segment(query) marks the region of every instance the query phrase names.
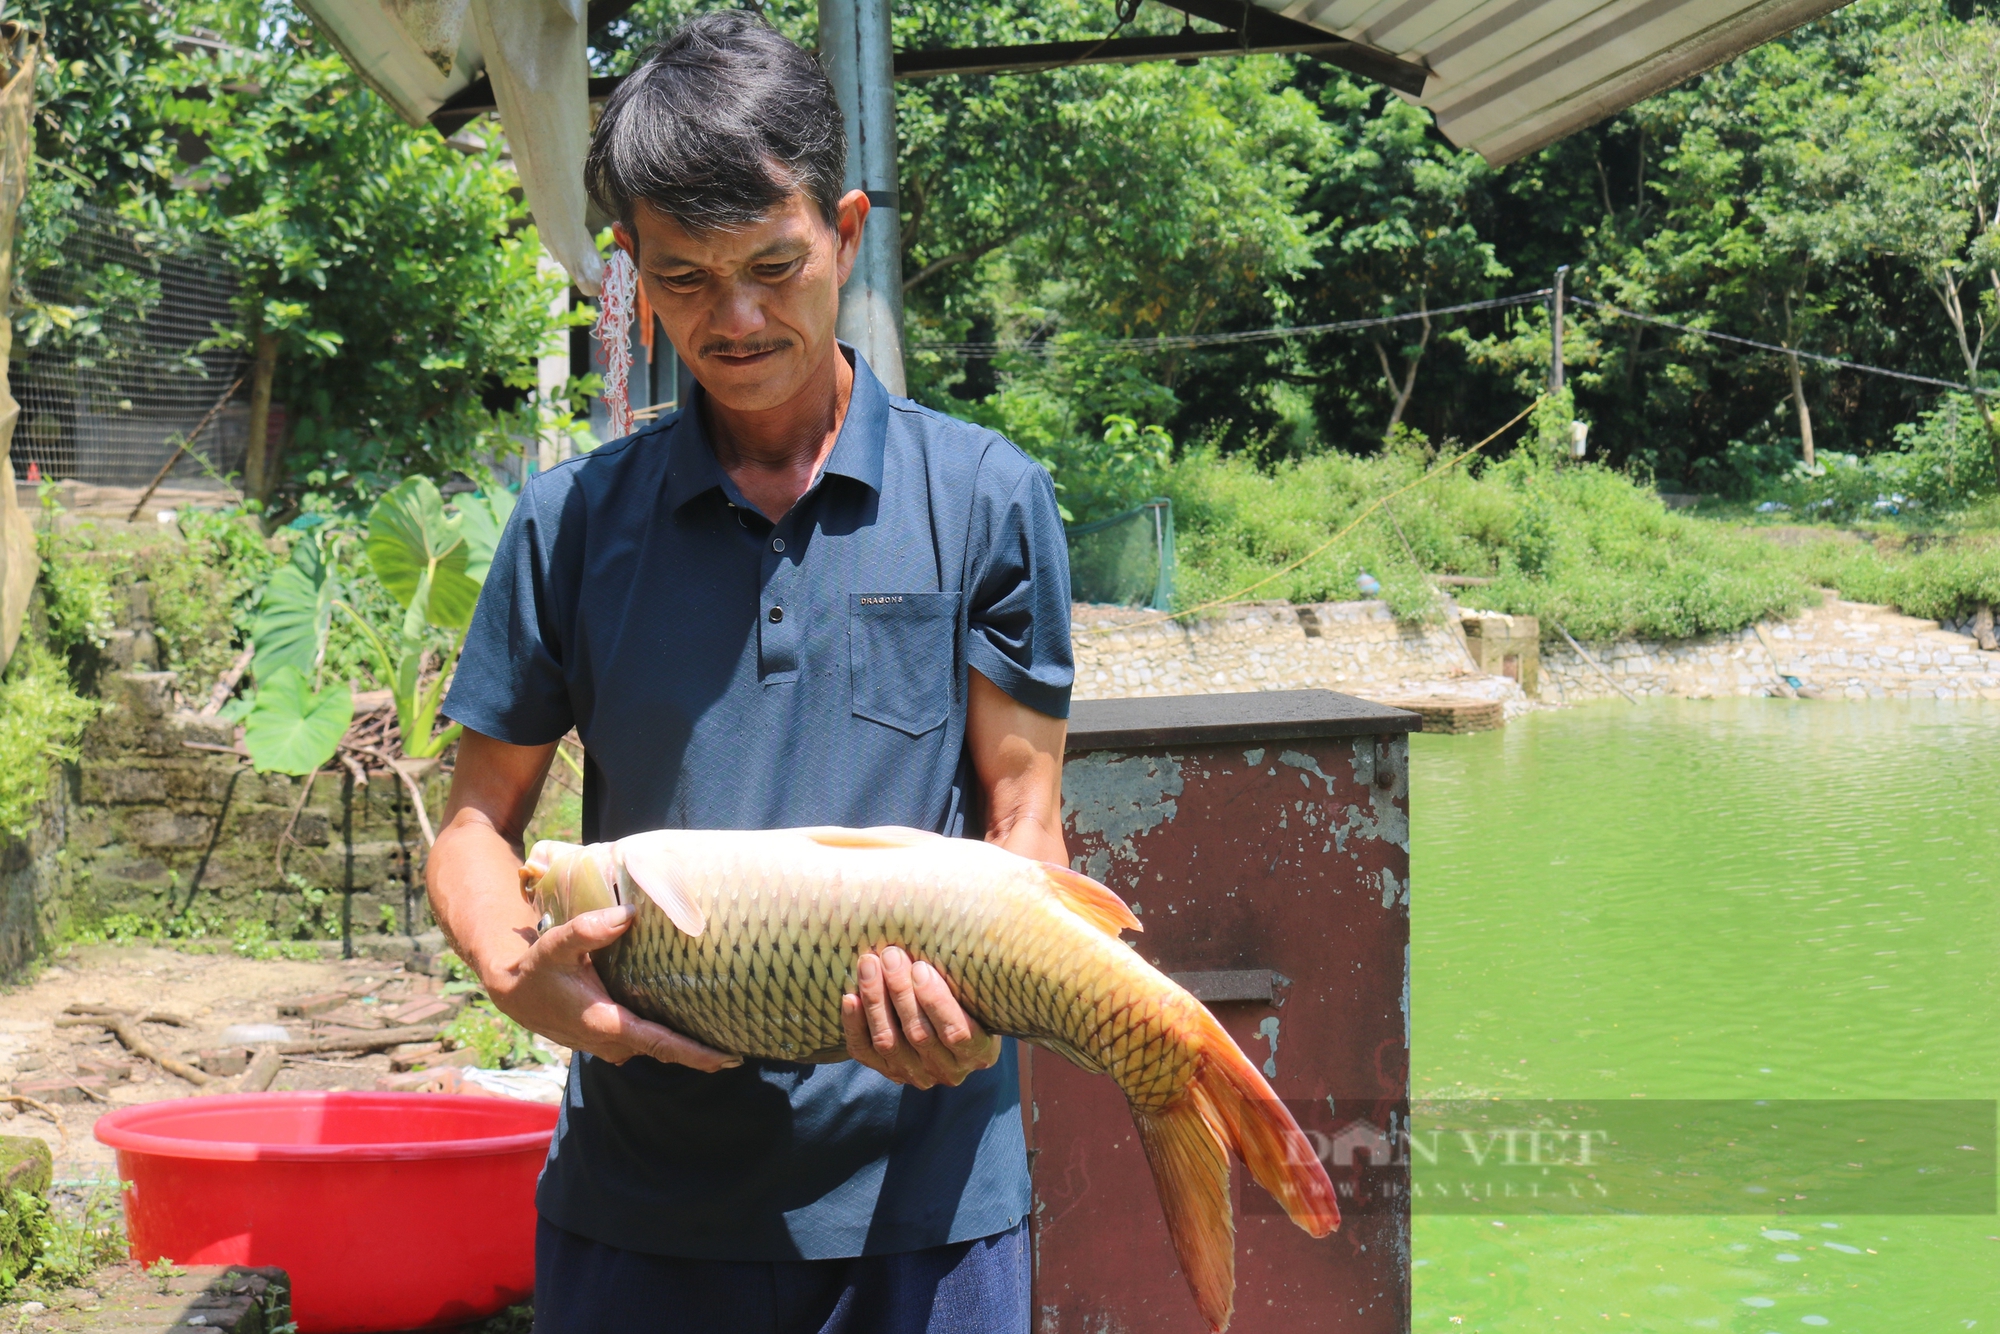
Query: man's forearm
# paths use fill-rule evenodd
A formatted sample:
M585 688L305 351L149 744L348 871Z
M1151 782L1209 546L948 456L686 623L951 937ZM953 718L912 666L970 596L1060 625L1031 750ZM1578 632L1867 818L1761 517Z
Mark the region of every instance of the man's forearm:
M1017 702L975 669L970 674L967 737L973 763L987 808L985 839L1025 857L1067 865L1068 858L1062 832L1060 784L1067 722L1041 714Z
M451 795L444 816L444 826L431 853L426 876L433 915L456 953L484 977L491 968L511 966L534 941L538 916L520 892L521 845L553 756L554 746L517 747L468 731L461 739Z
M533 942L538 917L519 890L520 853L481 811L462 809L451 817L431 853L427 876L432 913L454 951L482 975L488 967L512 964Z

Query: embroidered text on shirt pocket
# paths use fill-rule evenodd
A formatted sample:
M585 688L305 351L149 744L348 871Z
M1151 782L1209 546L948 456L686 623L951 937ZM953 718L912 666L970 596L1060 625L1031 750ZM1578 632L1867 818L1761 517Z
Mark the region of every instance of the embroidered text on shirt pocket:
M945 723L954 695L956 622L961 594L956 592L850 593L850 667L853 714L919 737Z

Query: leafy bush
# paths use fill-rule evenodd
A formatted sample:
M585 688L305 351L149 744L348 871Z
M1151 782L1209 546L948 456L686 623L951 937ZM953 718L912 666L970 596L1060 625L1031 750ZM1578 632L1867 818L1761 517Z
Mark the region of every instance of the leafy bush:
M155 562L149 576L154 627L168 666L180 673L182 688L193 697L207 688L230 664L247 639L257 591L281 561L247 512L235 507L219 511L182 510L177 525L186 545L182 558Z
M1819 452L1817 473L1797 466L1780 481L1763 489L1766 500L1809 517L1845 522L1889 516L1919 515L1927 519L1965 510L1999 495L1987 429L1969 396L1946 393L1935 407L1893 429L1898 448L1861 457L1837 452Z
M48 644L55 653L69 660L81 653L103 646L115 626L116 605L111 584L111 568L106 562L83 556L95 543L89 528L66 534L57 525L53 483L44 483L40 494L45 519L36 537L40 559L39 578Z
M24 838L34 823L37 805L47 796L53 763L76 758L76 745L85 726L98 715L98 703L78 694L64 666L30 631L24 633L4 674L0 674L0 717L6 720L0 731L0 837Z

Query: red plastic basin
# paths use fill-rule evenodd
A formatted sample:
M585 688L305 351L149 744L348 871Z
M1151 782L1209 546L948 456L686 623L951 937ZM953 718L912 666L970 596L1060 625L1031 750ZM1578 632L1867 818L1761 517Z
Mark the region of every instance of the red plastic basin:
M141 1263L276 1265L291 1275L295 1318L302 1334L412 1330L479 1319L527 1298L533 1287L534 1189L556 1123L556 1107L508 1099L403 1093L301 1092L229 1095L158 1102L114 1111L96 1122L96 1138L117 1151L132 1257Z

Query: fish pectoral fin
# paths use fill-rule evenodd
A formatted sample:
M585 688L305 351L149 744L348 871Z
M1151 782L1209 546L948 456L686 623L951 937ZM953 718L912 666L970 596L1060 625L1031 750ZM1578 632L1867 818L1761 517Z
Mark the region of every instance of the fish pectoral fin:
M945 837L932 832L902 826L881 826L862 829L835 827L817 827L798 831L813 841L829 847L860 848L897 848L917 846Z
M681 931L691 937L701 937L706 927L705 913L684 887L676 857L664 842L646 835L635 835L617 842L615 849L625 879L639 888ZM628 893L624 901L632 901Z
M1143 931L1143 927L1121 898L1109 888L1065 866L1042 861L1042 866L1052 889L1065 906L1107 934L1116 936L1122 930Z
M1091 1074L1104 1074L1108 1072L1107 1067L1097 1062L1063 1039L1052 1037L1035 1037L1024 1039L1065 1059L1079 1068Z

